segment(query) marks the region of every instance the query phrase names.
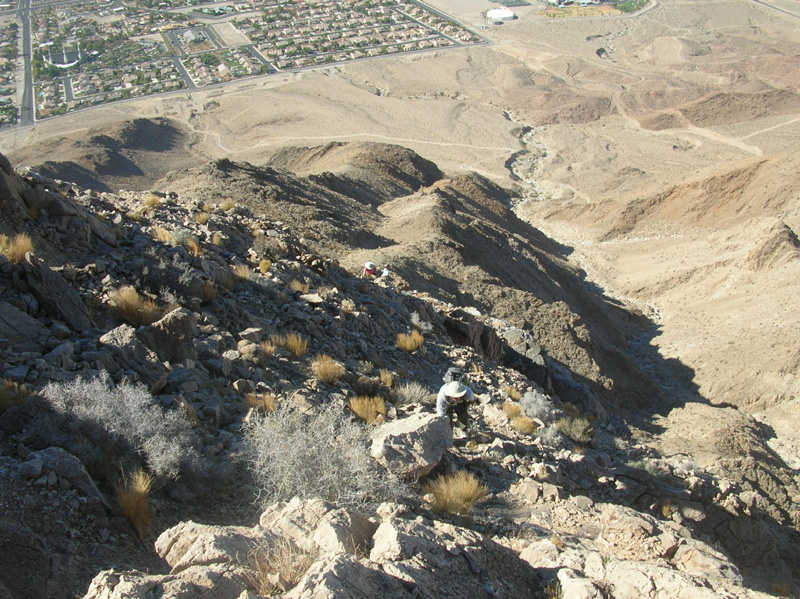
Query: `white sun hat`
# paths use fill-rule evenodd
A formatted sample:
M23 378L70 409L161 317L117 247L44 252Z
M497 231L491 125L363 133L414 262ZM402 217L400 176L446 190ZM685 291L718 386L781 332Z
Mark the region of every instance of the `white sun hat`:
M452 381L446 385L444 389L445 395L450 397L457 398L461 397L466 394L468 388L459 381Z

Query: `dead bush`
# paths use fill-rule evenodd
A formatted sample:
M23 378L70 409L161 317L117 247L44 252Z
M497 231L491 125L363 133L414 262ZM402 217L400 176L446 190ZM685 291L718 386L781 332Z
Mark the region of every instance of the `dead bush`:
M413 352L420 348L424 342L424 337L418 330L414 330L409 334L401 333L397 335L396 346L400 349L407 352Z
M522 408L519 404L512 401L505 401L502 407L503 411L510 420L519 417L522 413Z
M252 408L263 414L274 412L277 405L277 399L275 395L271 393L266 392L262 393L248 393L245 397L245 402L247 407Z
M511 418L511 427L520 432L526 434L531 434L535 431L536 427L534 421L530 418L524 415L518 415L518 416Z
M149 501L150 492L153 479L152 475L140 468L127 476L123 476L114 486L115 496L121 514L133 527L140 539L143 539L152 520L152 514Z
M26 388L13 381L4 378L0 383L0 415L12 407L24 404L27 401L31 394Z
M308 348L309 341L298 333L290 332L284 336L282 345L295 357L300 357L305 354Z
M441 476L434 480L423 485L424 493L433 495L432 508L436 511L464 515L468 514L477 503L488 494L489 488L484 484L480 483L475 475L463 470Z
M351 411L360 419L371 424L376 423L380 418L381 422L386 413L386 406L383 398L376 396L358 396L350 399L349 404Z
M584 446L589 444L595 436L594 421L586 416L571 417L567 416L556 421L556 427L558 431L578 445Z
M250 552L246 563L248 580L258 595L268 597L284 594L297 585L314 562L316 556L300 548L294 543L287 539L280 539L270 544L265 542L257 545Z
M292 292L304 294L308 293L310 288L309 284L301 281L297 279L294 279L290 282L289 287Z
M124 286L109 292L109 297L119 318L129 324L136 326L149 325L156 321L160 315L160 311L157 305L153 300L141 296L133 286Z
M2 248L2 252L10 262L18 264L25 260L26 253L34 251L33 243L30 236L26 234L18 234L10 239L5 236L1 236L5 239L0 240L0 248Z
M236 278L240 280L249 280L252 274L252 270L248 265L244 264L235 264L231 266L231 271Z
M340 379L346 372L344 365L338 362L329 356L323 354L315 357L311 363L311 368L316 378L323 383L330 384L334 383Z
M394 391L395 405L399 407L405 406L411 404L421 404L426 405L432 403L432 393L426 386L418 382L406 382L398 385Z

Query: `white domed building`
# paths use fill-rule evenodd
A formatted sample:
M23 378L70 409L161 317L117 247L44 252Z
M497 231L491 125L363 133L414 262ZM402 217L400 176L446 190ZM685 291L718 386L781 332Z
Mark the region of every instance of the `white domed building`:
M486 16L487 20L494 21L506 21L513 20L517 18L514 12L507 8L501 6L501 7L487 11Z

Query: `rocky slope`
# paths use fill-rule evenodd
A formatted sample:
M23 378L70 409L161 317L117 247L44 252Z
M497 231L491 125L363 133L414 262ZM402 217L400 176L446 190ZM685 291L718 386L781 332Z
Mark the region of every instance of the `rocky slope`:
M587 287L556 244L516 219L505 203L508 193L477 176L446 178L432 165L401 149L347 148L351 169L333 159L301 178L281 169L219 161L169 178L158 193L98 193L29 173L23 179L3 160L0 234L30 234L34 251L16 259L0 258L0 377L5 379L0 427L0 502L3 506L0 597L37 597L254 596L252 547L290 541L314 554L308 569L294 586L267 571L285 597L550 596L559 588L568 597L754 597L796 590L798 489L792 474L766 446L758 424L741 414L686 404L707 420L707 452L695 459L676 435L667 440L686 453L659 454L650 447L655 431L639 413L612 410L615 384L639 393L651 383L632 387L634 362L621 355L627 326L635 332L638 320ZM372 457L371 475L407 478L390 499L345 507L315 498L256 504L259 488L244 433L262 417L242 400L253 392L273 395L278 403L313 417L331 407L350 419L349 399L360 394L381 397L387 412L362 449ZM479 401L471 410L475 434L454 440L430 403L445 370L456 361L466 366ZM423 483L461 469L474 474L489 491L469 517L435 511ZM112 497L121 470L139 466L154 473L153 521L135 531ZM107 406L104 419L90 420L102 397L143 398L135 414L173 424L171 443L129 447L123 442L139 423ZM149 322L135 322L144 309L124 317L113 291L129 284L156 303ZM353 276L367 256L391 262L390 280L360 281ZM314 374L313 357L326 353L344 367L338 381L327 383ZM582 412L595 419L580 443L559 432L558 421L581 422ZM411 352L398 348L398 333L421 332L425 342ZM279 336L296 332L308 341L307 353L293 354ZM533 433L521 432L508 417L516 409L532 418ZM384 161L358 162L359 151L399 158L389 170ZM402 391L407 383L420 383L425 391L411 399ZM281 165L292 166L291 152L285 152ZM73 411L85 401L88 412Z

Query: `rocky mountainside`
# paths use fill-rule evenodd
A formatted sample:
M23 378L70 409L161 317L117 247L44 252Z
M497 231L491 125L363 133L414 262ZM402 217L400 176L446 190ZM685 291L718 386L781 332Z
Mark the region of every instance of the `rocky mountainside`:
M268 594L289 597L756 597L797 592L798 490L794 475L767 445L758 423L736 411L686 403L682 410L702 415L706 444L696 459L675 429L663 442L680 448L666 456L651 449L659 421L618 407L656 397L656 389L626 352L627 337L641 334L645 322L585 283L560 246L513 216L508 191L472 174L448 179L430 162L396 146L333 146L283 151L266 168L224 160L168 176L151 192L98 193L1 163L0 274L0 505L0 597L251 597ZM454 363L464 367L476 396L469 435L454 433L432 405L444 372ZM433 484L461 472L476 483L475 505L443 506ZM267 559L277 546L307 555L304 568L285 567ZM355 276L366 259L390 264L390 277L363 281ZM152 478L147 492L131 507L132 472Z

